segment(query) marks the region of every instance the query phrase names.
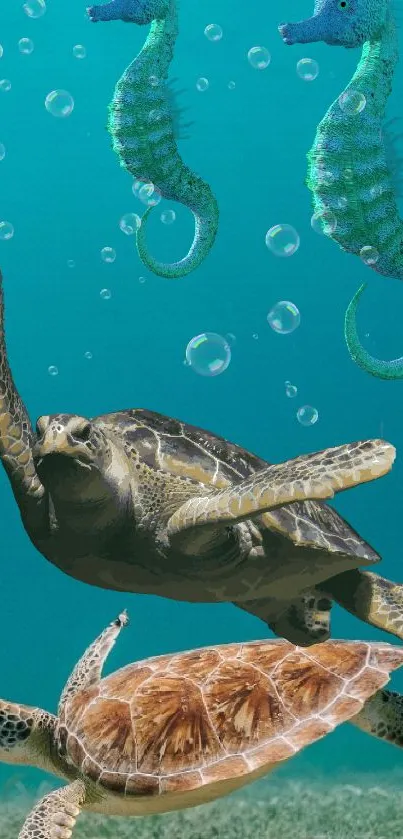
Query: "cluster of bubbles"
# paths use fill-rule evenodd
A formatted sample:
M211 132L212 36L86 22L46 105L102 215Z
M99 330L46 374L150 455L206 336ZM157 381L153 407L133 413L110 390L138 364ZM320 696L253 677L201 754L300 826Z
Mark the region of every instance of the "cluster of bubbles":
M59 374L59 370L57 366L51 364L48 368L48 374L53 377L57 376ZM84 358L87 360L92 360L94 354L90 351L85 351L84 354Z
M314 425L317 421L319 417L318 409L310 405L303 405L296 411L296 418L301 425L306 427ZM298 393L297 387L287 380L285 383L285 393L288 398L295 398Z

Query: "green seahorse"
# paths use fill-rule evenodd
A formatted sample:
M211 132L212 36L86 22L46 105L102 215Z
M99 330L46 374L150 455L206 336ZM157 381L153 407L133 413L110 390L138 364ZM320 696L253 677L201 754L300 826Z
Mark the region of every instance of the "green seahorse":
M148 36L140 52L125 71L116 86L109 110L108 129L112 138L114 151L118 154L122 166L137 180L152 184L165 199L180 202L192 210L195 220L195 234L190 250L182 260L172 263L159 262L149 254L146 241L146 226L152 207L148 207L135 237L140 258L148 269L158 275L169 278L180 278L195 270L207 256L213 245L217 234L219 213L217 202L208 184L190 170L181 159L177 148L175 124L167 78L178 33L176 0L112 0L103 6L94 6L88 9L89 18L94 22L120 19L140 25L151 24Z
M328 44L349 47L363 46L361 57L353 77L341 95L330 107L318 126L314 143L308 155L308 169L307 184L313 195L314 211L326 234L348 252L358 255L375 271L388 277L403 279L403 223L399 215L394 180L383 130L387 100L391 91L393 75L398 58L396 23L392 11L390 0L316 0L313 16L305 21L280 25L279 30L286 44L322 41ZM369 355L359 342L356 326L357 305L363 290L362 286L348 307L345 323L345 338L351 356L356 363L374 376L393 379L403 377L402 359L382 361Z

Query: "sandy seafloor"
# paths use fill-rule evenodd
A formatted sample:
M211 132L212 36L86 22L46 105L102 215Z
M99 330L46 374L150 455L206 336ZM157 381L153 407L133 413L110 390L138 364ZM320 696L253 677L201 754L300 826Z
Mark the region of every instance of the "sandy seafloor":
M297 778L280 780L266 779L216 802L180 812L149 817L128 819L87 814L80 815L73 834L74 839L219 839L295 839L403 839L403 773L377 776L375 772L351 776L347 774L326 780L314 776L303 781ZM17 782L16 787L3 795L0 811L0 839L16 839L22 823L35 798ZM45 793L51 788L45 781L38 790L37 795Z

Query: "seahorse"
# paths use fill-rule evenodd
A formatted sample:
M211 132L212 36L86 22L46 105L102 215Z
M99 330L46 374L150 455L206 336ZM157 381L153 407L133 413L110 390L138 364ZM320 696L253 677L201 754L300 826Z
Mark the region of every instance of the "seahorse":
M192 211L195 219L195 234L190 250L184 258L174 263L159 262L148 253L146 238L146 226L152 207L148 207L143 216L141 225L136 233L136 242L139 256L147 268L155 274L168 278L180 278L195 270L207 256L213 245L217 234L219 214L218 205L209 185L187 167L179 155L175 134L175 119L172 113L170 92L167 79L178 33L178 26L176 0L112 0L103 6L96 5L86 10L92 22L118 20L142 25L151 24L148 36L140 52L125 71L116 86L109 110L108 129L112 138L113 148L118 155L122 166L137 180L153 184L163 198L184 204Z
M322 222L324 232L346 251L358 255L375 271L388 277L403 279L403 223L399 216L394 180L383 129L387 101L391 91L393 75L398 58L397 31L390 0L316 0L312 18L295 23L280 24L279 31L286 44L305 43L318 41L350 48L363 45L361 57L355 72L344 91L330 107L318 126L314 143L308 155L307 185L313 196L314 211ZM400 378L403 374L401 358L388 362L372 358L360 344L355 321L358 302L365 286L362 286L348 306L345 323L345 338L351 357L366 371L381 378Z

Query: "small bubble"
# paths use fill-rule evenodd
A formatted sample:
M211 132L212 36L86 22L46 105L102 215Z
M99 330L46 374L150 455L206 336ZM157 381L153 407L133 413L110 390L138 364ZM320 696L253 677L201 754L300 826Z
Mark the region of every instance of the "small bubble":
M285 384L285 388L286 396L289 398L293 398L297 395L298 391L296 386L290 383L292 382L286 380Z
M146 282L146 278L143 276L139 276L138 280L140 284L144 284Z
M28 55L32 53L34 49L34 44L32 40L28 38L21 38L18 43L18 47L21 54Z
M75 268L76 266L76 264L74 260L73 259L69 259L68 261L67 259L67 266L71 269Z
M0 240L8 240L12 238L14 234L14 227L10 222L6 221L0 221Z
M366 105L366 98L364 94L358 91L351 90L347 90L340 95L338 100L341 110L348 115L358 114L362 112Z
M296 305L289 301L279 301L269 312L267 316L267 320L271 328L276 332L280 334L289 334L299 327L301 319L300 313Z
M73 56L78 59L83 59L86 57L87 53L86 48L84 45L80 44L76 44L73 48Z
M285 224L277 224L270 228L267 233L265 239L266 245L271 252L276 256L283 257L288 257L292 255L298 250L300 243L300 238L296 230L291 225Z
M138 230L141 225L141 219L139 215L135 213L127 213L120 218L119 225L120 229L127 235L133 235L137 229Z
M362 260L365 264L370 266L376 264L379 258L379 253L376 248L369 246L363 246L360 251L360 256Z
M93 355L91 351L86 351L84 354L84 358L88 360L91 360L93 357Z
M337 221L336 217L332 211L328 209L324 209L323 211L314 213L311 218L311 228L318 234L327 236L331 236L336 229L337 225Z
M140 189L144 186L146 182L142 180L137 179L133 181L132 187L132 191L134 195L138 198Z
M108 263L113 263L116 259L116 251L111 247L105 246L107 247L102 248L101 253L101 258L103 262Z
M57 366L54 365L50 365L48 368L48 374L52 376L57 376L59 372Z
M155 75L150 75L148 80L151 87L158 87L159 83L159 78Z
M256 46L251 48L248 52L248 60L252 67L259 70L266 69L269 65L271 60L271 56L269 52L265 47L260 46Z
M100 291L100 297L104 300L108 300L111 298L112 294L110 290L110 289L105 288Z
M23 9L26 15L31 18L38 18L44 15L46 11L46 5L45 0L29 0L23 4Z
M72 114L74 107L74 100L69 92L61 89L50 91L45 100L45 106L48 112L53 116L59 118L66 118Z
M3 56L4 52L3 46L0 43L0 59Z
M1 161L5 158L6 154L6 149L4 145L0 143L0 161Z
M230 90L234 90L236 86L236 85L235 81L232 80L228 82L228 89Z
M348 168L344 169L342 174L344 179L347 183L351 183L352 182L354 178L354 173L352 168L346 167Z
M148 206L156 206L161 200L161 194L158 188L151 182L141 184L143 185L139 189L137 194L139 199Z
M186 358L190 367L198 374L207 377L217 376L226 370L231 360L231 349L224 337L216 333L207 332L196 336L188 343L186 350Z
M228 332L230 333L226 333L225 338L230 345L233 346L236 342L236 337L234 333Z
M307 81L312 81L316 79L319 73L319 67L318 63L314 60L309 58L302 58L297 62L296 69L298 75L302 80Z
M258 333L254 333L253 332L252 337L254 340L258 340L259 338L259 337Z
M197 81L196 83L196 87L199 92L204 92L208 89L209 85L209 83L208 79L204 77L200 77Z
M8 79L1 79L0 82L0 91L4 92L8 92L11 90L12 84L11 86L11 81Z
M166 225L170 225L175 221L176 217L175 211L171 210L166 210L168 211L164 211L161 215L161 219L162 223Z
M156 123L160 121L163 117L164 115L162 111L158 109L153 109L149 112L148 117L148 121L151 123Z
M204 28L204 34L210 41L215 42L221 40L223 36L223 31L221 27L217 24L210 24Z
M299 423L303 426L309 426L313 425L317 422L319 414L316 408L312 406L308 405L304 405L298 409L297 414L297 419Z

